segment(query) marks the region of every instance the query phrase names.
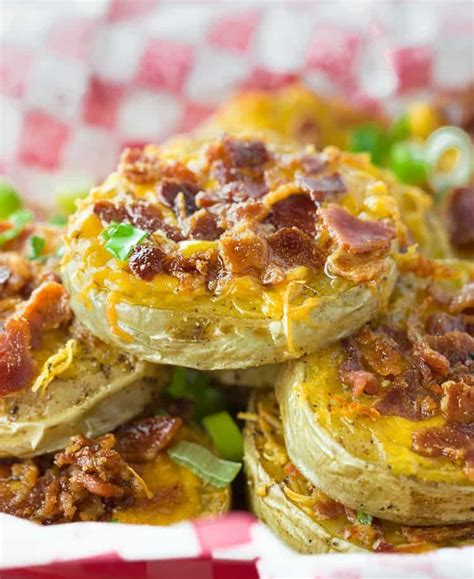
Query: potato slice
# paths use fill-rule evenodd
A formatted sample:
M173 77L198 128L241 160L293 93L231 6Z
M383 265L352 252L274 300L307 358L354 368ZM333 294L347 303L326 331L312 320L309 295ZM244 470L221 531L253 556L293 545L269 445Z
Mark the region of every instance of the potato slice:
M337 552L377 551L414 553L440 547L471 544L474 533L474 524L433 527L403 527L398 524L371 517L365 513L357 512L333 500L308 481L296 468L288 456L283 436L283 425L280 418L278 405L273 392L258 391L254 393L250 401L245 430L245 469L248 480L249 499L253 510L264 522L288 544L300 553L311 554Z
M280 376L277 386L289 456L308 480L336 500L354 509L406 524L447 524L474 521L474 489L469 452L472 439L472 362L468 355L474 341L469 334L469 297L472 293L472 265L467 263L435 263L417 258L413 261L408 256L401 268L406 270L400 278L385 315L363 328L343 344L332 345L317 353L288 364Z
M186 366L204 370L245 368L277 363L303 355L347 335L374 316L387 301L396 276L394 256L400 243L409 242L391 189L396 185L384 182L384 175L364 158L330 148L320 154L311 148L280 147L250 138L235 139L228 137L202 141L180 141L159 150L151 146L142 151L126 151L119 170L91 193L70 221L61 273L72 296L72 308L95 336L147 361ZM146 230L148 236L132 249L131 257L113 255L104 235L115 221ZM343 212L344 219L355 220L365 239L354 246L340 238L323 215L324 211Z

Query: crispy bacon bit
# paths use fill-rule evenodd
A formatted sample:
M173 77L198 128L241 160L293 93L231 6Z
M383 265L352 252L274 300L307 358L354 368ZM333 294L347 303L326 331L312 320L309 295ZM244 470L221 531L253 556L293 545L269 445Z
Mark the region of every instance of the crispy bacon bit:
M319 212L328 228L331 235L341 248L353 254L367 253L376 250L386 249L390 244L391 239L395 238L395 231L393 227L376 221L363 220L350 214L350 213L338 205L330 204Z
M197 177L195 173L188 167L183 163L179 161L177 162L170 162L168 161L163 164L162 169L162 177L165 179L170 179L181 182L196 183Z
M102 200L95 203L93 209L94 214L98 216L103 222L108 223L112 222L112 221L120 223L127 219L127 213L124 206L118 206L111 202L106 200Z
M379 527L375 525L367 525L355 524L347 527L344 531L344 538L370 549L375 544L376 540L381 538L381 531Z
M440 336L453 331L465 331L465 324L462 316L452 316L443 312L439 312L429 316L425 325L425 328L428 334Z
M231 166L238 168L250 168L252 169L259 168L270 159L264 143L262 141L254 140L247 140L249 141L228 138L224 138L223 145L226 159Z
M250 231L239 233L236 237L228 234L221 237L220 243L221 247L221 253L226 269L234 275L255 275L259 276L264 270L268 262L268 248L266 242L256 234Z
M157 206L145 201L140 201L135 203L128 204L125 208L129 222L136 227L150 233L152 233L164 226L162 211Z
M302 477L301 473L300 472L294 464L290 461L285 465L283 469L285 473L286 474L291 477Z
M359 346L364 359L371 369L382 376L397 376L402 373L404 366L400 350L396 341L390 336L382 332L374 333L367 325L359 331L356 337L357 346Z
M311 199L316 203L320 203L329 196L345 193L347 189L340 174L336 173L332 175L318 177L300 176L297 181L303 191L310 194Z
M448 214L450 235L451 241L455 246L462 247L474 244L474 186L472 186L454 189L448 199Z
M2 252L0 255L0 298L12 297L17 295L32 282L33 275L29 261L21 255L14 252Z
M123 174L126 178L133 182L138 184L151 183L159 179L161 172L161 163L158 156L139 148L126 148L122 154L119 166L119 172Z
M343 371L341 378L343 383L352 389L353 395L358 398L362 393L373 395L378 392L378 382L376 376L370 372L362 370L357 370L353 371L349 370L350 371Z
M418 543L427 542L436 544L454 541L463 541L471 539L474 539L474 523L468 523L466 524L439 526L422 527L404 526L402 528L402 532L409 543Z
M378 381L376 377L372 372L368 372L364 367L362 361L361 353L352 340L348 339L343 341L343 347L348 356L346 358L339 367L339 378L343 384L352 389L353 395L358 398L363 392L370 395L376 394L378 390Z
M176 433L182 425L182 421L179 417L161 416L155 416L153 417L137 420L122 426L115 433L117 441L116 448L122 457L128 462L137 463L151 461L155 459L160 451L164 450L171 442Z
M452 365L453 365L459 362L465 363L474 356L474 338L465 332L453 331L440 336L427 336L427 341L429 346L447 358Z
M444 394L441 400L441 410L448 421L463 423L474 422L474 377L466 375L465 380L456 382L452 380L447 381L443 385Z
M103 200L95 203L93 211L104 223L117 222L128 222L134 226L150 233L152 233L161 228L165 228L162 212L157 206L145 201L141 201L117 206L107 200Z
M390 387L376 403L373 407L383 415L399 416L406 419L416 421L425 419L436 415L439 411L438 403L436 397L421 385L419 374L415 369L410 369L395 379Z
M20 316L28 322L31 338L32 347L37 348L41 339L42 333L48 330L56 328L68 321L71 317L71 311L69 305L69 297L64 287L60 284L56 282L46 282L33 291L30 298L26 303Z
M436 427L414 432L412 436L412 450L420 455L430 457L438 457L443 456L454 462L464 462L468 476L474 475L473 463L474 459L474 423L468 424L451 423L440 427Z
M356 283L367 283L375 279L379 279L383 276L387 269L387 265L384 259L375 255L373 257L366 254L353 255L345 253L339 249L330 256L328 263L329 271L333 274L343 278L348 279Z
M267 242L272 252L272 256L276 258L277 263L285 267L293 267L298 265L302 265L311 268L317 268L321 266L322 262L322 257L313 240L309 236L299 229L295 227L285 227L267 237Z
M272 207L271 212L268 218L268 222L272 224L277 228L290 227L297 227L307 234L313 236L315 232L315 223L316 207L313 202L309 199L307 195L299 194L295 194L275 203Z
M345 515L345 510L343 505L328 497L324 497L319 500L314 504L313 509L314 514L320 519L327 520L335 520L340 518Z
M71 483L75 483L83 487L91 494L106 498L113 497L120 497L127 493L131 493L136 482L134 476L118 452L114 450L115 438L111 433L94 441L79 435L71 438L66 450L55 455L55 465L59 468L68 467L68 477Z
M415 344L413 351L414 356L419 357L432 371L441 376L446 377L448 374L450 366L450 361L441 353L433 349L423 340L418 340Z
M155 245L139 245L134 247L134 248L128 262L129 267L132 272L139 277L147 281L149 281L164 270L168 259L165 252L162 249Z
M171 179L165 179L157 186L157 197L160 202L171 208L175 206L176 199L179 193L183 194L185 201L186 210L188 215L192 214L196 209L195 197L199 190L198 186L191 182L170 180Z
M18 319L9 319L6 323L5 327L0 337L0 396L19 390L27 386L32 379L34 374L34 366L30 351L31 339L30 330L28 324L23 318Z
M326 160L323 156L316 154L306 155L301 158L301 166L303 170L306 174L313 175L318 173L324 169L326 165Z
M205 240L216 240L224 231L218 227L216 219L210 212L205 209L201 209L192 215L188 220L189 230L189 236L194 239Z

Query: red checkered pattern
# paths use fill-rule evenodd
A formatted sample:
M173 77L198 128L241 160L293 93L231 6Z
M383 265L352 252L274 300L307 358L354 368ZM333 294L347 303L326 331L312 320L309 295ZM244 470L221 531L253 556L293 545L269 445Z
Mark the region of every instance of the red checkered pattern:
M64 175L78 173L96 182L113 169L122 146L163 140L176 132L191 130L213 112L217 104L240 88L272 89L297 80L350 97L351 101L372 108L392 104L399 94L409 94L446 83L466 82L473 76L472 51L472 19L469 15L469 3L456 2L456 9L438 2L436 15L428 6L424 12L408 3L372 1L353 3L331 10L327 2L266 4L174 3L155 0L90 0L61 7L53 0L44 0L3 9L9 24L2 29L0 60L0 107L2 114L0 168L27 196L46 205L53 203L52 192ZM435 32L453 36L452 44L443 37L442 52ZM446 66L445 52L455 50L454 64ZM427 42L427 27L434 37Z
M177 132L192 130L215 110L216 105L240 88L274 89L299 79L319 90L342 93L352 102L372 108L392 106L400 95L414 95L421 90L467 83L474 78L472 47L473 22L470 1L423 3L375 0L331 3L325 1L273 3L167 2L163 0L92 0L62 3L52 0L29 2L8 2L3 5L0 33L0 171L35 202L50 206L55 186L67 173L100 181L115 165L122 147L160 141ZM248 514L233 514L220 520L186 523L170 529L89 524L42 528L0 514L0 568L41 565L56 561L56 567L1 572L2 577L66 576L115 577L191 577L198 579L221 575L227 579L256 576L254 560L262 577L290 576L319 578L385 576L389 570L392 577L466 577L472 569L473 550L445 551L414 557L370 555L347 555L310 558L294 554Z

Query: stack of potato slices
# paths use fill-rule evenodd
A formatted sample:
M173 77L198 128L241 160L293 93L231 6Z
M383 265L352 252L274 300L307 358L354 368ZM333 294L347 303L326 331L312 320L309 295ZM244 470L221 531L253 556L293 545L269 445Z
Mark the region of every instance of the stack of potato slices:
M298 86L271 94L248 94L233 100L194 135L175 138L162 145L125 150L117 170L79 202L67 225L59 270L55 259L29 261L18 244L0 257L21 260L24 268L36 268L28 290L16 288L11 312L5 304L4 348L8 355L8 340L21 340L32 371L12 373L16 382L0 380L4 415L0 422L0 453L8 459L0 486L0 510L41 521L96 520L166 524L187 518L225 512L230 506L230 484L240 470L241 436L229 413L204 410L209 379L226 388L245 422L243 459L250 505L256 514L295 549L307 553L358 550L413 552L472 543L474 536L474 264L448 242L456 225L434 206L428 175L425 190L396 178L385 162L374 165L367 154L343 150L351 145L350 131L368 117L341 104L332 105ZM37 298L55 285L54 308L46 292L43 305ZM391 132L387 120L375 118L384 132ZM192 398L197 415L180 398ZM37 339L38 327L54 335ZM18 338L18 319L28 327ZM13 460L47 453L42 459ZM65 497L52 486L66 487ZM32 232L22 234L30 244Z

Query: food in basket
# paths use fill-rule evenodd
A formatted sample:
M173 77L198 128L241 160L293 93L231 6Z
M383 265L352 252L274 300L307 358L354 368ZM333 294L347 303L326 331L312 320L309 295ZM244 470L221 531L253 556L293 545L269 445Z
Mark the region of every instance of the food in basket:
M348 507L330 498L305 478L290 459L285 446L284 431L274 391L260 391L252 395L248 411L244 415L247 421L244 432L245 444L245 468L248 479L248 495L254 512L278 534L282 539L299 552L310 554L333 552L371 551L378 552L417 553L440 547L470 545L474 537L474 523L417 527L402 525L373 517L365 512Z
M474 403L472 314L474 269L471 262L430 262L418 256L405 255L400 266L402 271L385 315L370 322L350 337L317 353L288 364L279 379L277 388L288 453L298 470L312 483L333 498L356 510L406 524L448 524L474 521L473 446Z
M442 171L428 170L423 144L432 132L440 128L447 117L443 110L448 108L446 95L443 107L425 102L415 103L401 116L392 122L378 114L363 113L338 102L329 101L299 84L274 91L249 91L238 95L222 106L201 131L205 134L228 132L238 135L244 132L266 135L271 139L288 143L310 143L321 149L326 146L335 145L357 152L367 152L375 164L389 167L401 182L393 190L403 219L413 240L417 243L424 254L432 258L446 258L452 255L448 237L441 218L435 208L432 196L413 185L428 187L427 177L438 173L456 183L459 178L456 168L451 167L446 176ZM466 159L470 149L466 144L466 134L461 137L455 133L454 147L467 150ZM449 114L452 123L461 125L468 130L465 111L464 116ZM467 94L456 97L463 103L468 103ZM302 132L301 127L313 127ZM391 175L385 174L384 179L391 179Z
M151 404L154 395L168 380L171 372L165 367L158 367L138 360L106 345L92 336L74 319L69 306L69 297L57 274L61 229L28 222L15 238L7 239L0 253L0 273L2 277L0 306L2 329L0 340L0 457L20 457L37 455L63 448L70 436L79 432L87 436L97 436L112 429L140 413ZM11 222L0 222L1 235L11 238L13 226Z
M453 255L471 256L472 167L465 161L473 149L464 132L441 129L442 109L418 104L395 122L328 101L297 85L269 93L255 92L235 97L195 134L124 152L118 169L76 205L64 235L61 227L34 223L10 189L1 190L0 257L1 322L0 375L0 511L45 524L87 521L164 525L201 516L217 516L231 509L230 485L240 471L243 452L251 509L292 547L304 553L363 551L415 553L440 547L474 543L472 327L473 263L452 260ZM232 413L246 407L245 444ZM12 356L12 338L20 349Z
M105 521L161 525L168 525L185 519L223 514L230 507L230 488L225 478L206 482L182 462L185 458L198 465L197 457L208 470L214 461L235 467L235 463L223 462L208 450L210 443L197 428L184 424L181 417L162 415L138 419L123 425L115 431L94 439L79 434L72 437L63 451L35 459L4 462L0 468L0 511L44 524L78 521Z
M119 169L83 201L68 226L62 275L71 295L73 309L92 333L132 354L152 362L174 364L208 370L253 367L301 356L350 333L371 318L386 302L396 277L394 254L409 242L392 190L398 186L365 159L330 147L319 153L313 148L279 147L254 138L222 137L203 142L181 141L169 147L125 151Z

